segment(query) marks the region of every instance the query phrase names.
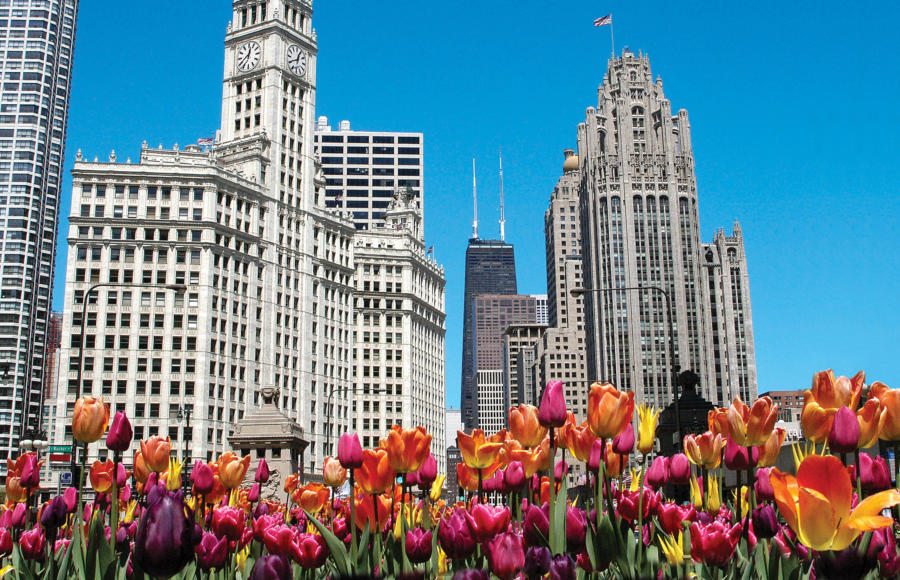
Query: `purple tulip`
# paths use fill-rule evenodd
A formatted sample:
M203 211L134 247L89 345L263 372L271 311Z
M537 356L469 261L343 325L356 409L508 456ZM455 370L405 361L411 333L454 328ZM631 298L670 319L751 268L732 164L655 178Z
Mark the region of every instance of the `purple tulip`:
M362 448L357 433L344 433L340 438L338 444L338 458L341 466L347 469L355 469L361 467L362 463Z
M474 569L468 569L464 570L459 570L453 575L452 580L490 580L489 574L486 570Z
M588 469L594 473L598 473L601 464L605 459L605 447L602 440L598 438L593 442L588 463Z
M858 447L860 435L860 427L856 414L848 407L844 406L839 409L835 415L830 433L828 437L828 445L830 450L834 453L847 453L855 451Z
M525 553L525 561L523 567L523 572L527 580L537 580L543 577L549 571L551 563L551 554L549 549L544 546L533 546Z
M258 502L260 497L260 483L254 483L249 491L247 496L247 500L252 503Z
M519 461L512 460L504 472L504 478L505 486L510 490L518 490L522 488L526 481L526 475L522 463Z
M724 451L724 458L725 464L728 469L736 471L747 470L756 464L759 452L758 448L752 447L752 457L747 447L738 445L729 435Z
M410 561L414 564L424 563L430 559L432 552L432 531L427 531L421 528L412 528L407 532L406 539L406 553Z
M655 489L657 489L668 483L669 479L669 458L664 456L657 456L652 463L650 467L647 471L645 480L646 484Z
M678 453L669 458L669 478L668 483L678 485L685 485L689 484L691 476L691 468L689 460L684 453Z
M46 537L43 530L38 524L33 529L23 532L19 540L19 544L23 557L28 560L32 560L43 561L45 555Z
M624 431L613 439L613 443L612 444L614 452L620 454L630 454L633 450L635 443L635 435L633 426L630 422Z
M268 482L270 475L270 471L268 466L264 458L260 458L254 477L255 481L259 484L264 485Z
M530 505L525 513L523 521L523 533L526 544L530 546L544 545L549 537L549 505L545 503L541 508L534 505Z
M130 539L128 533L128 529L121 525L116 532L116 539L115 543L117 552L121 554L126 554L130 553Z
M249 576L249 580L292 580L293 574L291 563L287 558L279 555L266 555L257 560Z
M570 556L563 554L553 557L549 571L549 576L550 580L575 580L576 576L576 566L575 562Z
M56 531L66 522L68 514L65 500L60 496L56 496L45 506L41 512L40 519L41 525L50 533L55 537Z
M752 519L753 531L758 538L763 539L773 538L777 533L779 528L777 515L773 507L769 504L762 504L752 511Z
M566 542L567 551L576 555L584 549L587 525L587 520L584 510L571 506L567 508L565 524Z
M213 469L207 464L197 459L191 472L190 479L193 486L194 493L197 495L206 495L212 492L215 482Z
M116 452L123 452L128 450L133 440L133 428L124 412L118 411L114 416L107 435L106 445L109 450Z
M133 559L136 567L150 575L167 578L182 570L186 564L194 558L194 527L184 505L181 491L167 492L163 486L155 486L149 491L145 510L141 517L135 540Z
M450 516L441 520L438 529L438 540L441 547L451 560L465 559L475 552L476 543L471 534L463 509L455 509Z
M552 427L557 428L562 427L565 423L567 412L562 383L559 381L550 381L547 385L542 396L538 412L538 419L540 424L545 427Z

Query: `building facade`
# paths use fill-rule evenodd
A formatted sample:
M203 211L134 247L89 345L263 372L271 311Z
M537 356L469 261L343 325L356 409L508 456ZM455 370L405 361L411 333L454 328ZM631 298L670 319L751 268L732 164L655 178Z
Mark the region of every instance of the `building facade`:
M352 130L349 121L341 121L336 131L328 123L328 117L320 116L316 124L316 152L320 157L326 182L325 207L346 209L351 212L357 229L366 230L380 228L395 191L399 189L409 192L414 199L419 214L424 216L424 151L424 138L423 133L358 131Z
M395 423L407 429L422 425L433 437L431 447L441 473L445 473L447 444L445 437L445 282L443 269L425 251L421 205L415 195L396 191L379 228L357 231L354 241L356 272L353 384L354 388L355 426L364 447L375 447Z
M324 205L325 182L313 159L317 45L312 26L312 6L306 1L251 2L236 0L226 35L221 129L211 150L195 146L152 149L144 143L139 163L120 162L113 153L103 162L76 157L73 188L55 441L69 441L72 408L79 394L101 395L133 419L136 439L160 433L191 458L210 459L227 448L227 437L235 421L259 404L259 390L271 386L278 390L277 407L300 424L310 445L305 454L307 473L335 452L336 442L324 436L326 423L339 432L350 427L350 397L340 395L352 378L353 222ZM181 439L176 417L191 415L191 430Z
M469 429L482 428L479 419L479 396L476 357L474 306L475 297L482 294L497 294L512 295L517 294L517 288L514 247L504 241L481 239L476 236L469 240L466 255L463 325L463 338L461 388L461 409L464 422ZM481 377L486 381L489 377Z
M2 268L0 296L0 477L6 473L6 458L17 455L20 435L25 428L38 429L47 423L43 416L45 379L59 210L78 6L78 0L27 0L0 3L0 67L3 77L0 124L0 228L4 241L0 257Z
M540 316L536 316L536 324L519 324L509 325L503 333L504 390L507 395L510 407L524 404L538 406L542 387L535 382L536 346L547 329L546 323L540 323Z
M701 376L701 395L711 401L727 400L740 393L733 385L746 384L747 399L756 396L755 377L748 372L753 365L745 358L744 377L726 381L710 374L709 293L704 283L703 246L700 241L697 191L688 111L682 109L673 115L660 78L653 80L648 57L626 51L609 61L608 71L598 91L598 104L588 109L585 121L578 126L580 201L584 286L590 290L614 290L585 293L588 375L636 392L637 400L662 408L671 400L675 371L689 369ZM743 319L744 337L752 337L751 320ZM749 291L742 287L741 293L749 310ZM669 333L670 312L674 334ZM662 290L631 290L652 287Z

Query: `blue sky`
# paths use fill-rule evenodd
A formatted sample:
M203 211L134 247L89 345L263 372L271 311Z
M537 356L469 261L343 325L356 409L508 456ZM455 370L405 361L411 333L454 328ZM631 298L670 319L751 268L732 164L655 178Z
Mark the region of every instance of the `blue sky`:
M690 112L704 241L739 218L748 252L760 391L807 387L814 371L830 367L842 375L865 369L869 377L899 387L900 201L900 38L895 29L900 10L895 3L756 2L750 10L735 10L730 3L670 2L454 2L317 0L314 21L319 40L317 114L328 115L332 123L349 118L356 129L418 131L425 133L426 236L447 276L447 406L458 406L464 254L471 227L471 158L479 158L480 233L489 236L498 216L497 150L503 147L508 240L516 245L520 292L545 293L543 212L561 170L563 148L575 146L575 128L596 98L610 52L609 28L592 28L592 19L612 11L617 45L649 53L654 75L660 75L674 111L684 107ZM187 145L219 128L224 32L231 13L228 0L134 2L124 11L121 2L93 0L80 3L62 215L69 214L70 171L76 150L104 159L115 148L120 160L139 157L140 142ZM54 306L62 309L67 224L62 223Z

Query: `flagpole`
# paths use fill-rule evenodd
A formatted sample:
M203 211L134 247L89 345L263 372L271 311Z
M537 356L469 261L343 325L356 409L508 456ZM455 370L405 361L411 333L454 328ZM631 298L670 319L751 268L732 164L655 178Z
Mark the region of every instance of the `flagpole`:
M611 43L612 53L612 58L615 59L616 55L614 39L614 25L613 20L614 19L610 18Z

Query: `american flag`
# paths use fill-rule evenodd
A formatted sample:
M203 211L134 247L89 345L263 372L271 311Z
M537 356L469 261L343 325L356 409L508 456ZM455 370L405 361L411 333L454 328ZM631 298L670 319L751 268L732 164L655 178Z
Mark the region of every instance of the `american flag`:
M198 145L205 146L212 146L216 140L212 137L209 138L202 138L197 141Z
M427 253L428 254L433 254L434 252L434 246L432 245L428 248Z
M600 27L612 24L612 17L611 13L606 15L599 18L595 19L593 23L595 27Z

